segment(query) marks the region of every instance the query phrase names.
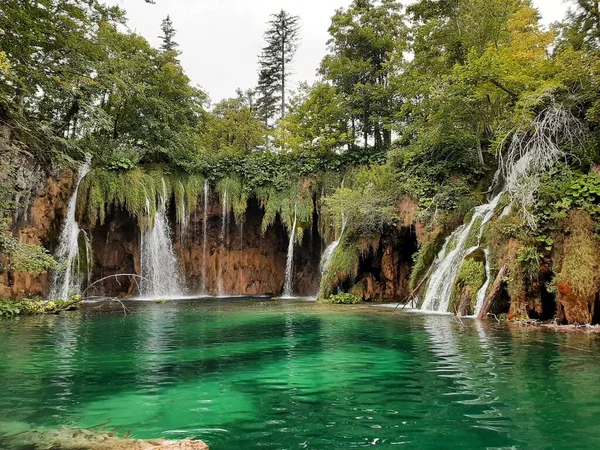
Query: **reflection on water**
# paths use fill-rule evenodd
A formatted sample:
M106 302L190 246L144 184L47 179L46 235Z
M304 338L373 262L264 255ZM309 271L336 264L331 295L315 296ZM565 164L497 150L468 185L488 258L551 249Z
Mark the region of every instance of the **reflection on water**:
M195 302L128 304L133 314L87 310L59 316L34 317L0 322L0 381L5 388L0 401L0 433L14 432L25 427L94 426L107 421L117 432L143 438L164 437L176 439L189 436L206 440L213 449L293 448L340 449L370 447L449 448L600 448L600 398L598 338L588 335L509 330L503 326L442 316L426 316L362 308L327 307L305 302L274 302L263 299L205 299ZM0 449L10 445L0 437Z

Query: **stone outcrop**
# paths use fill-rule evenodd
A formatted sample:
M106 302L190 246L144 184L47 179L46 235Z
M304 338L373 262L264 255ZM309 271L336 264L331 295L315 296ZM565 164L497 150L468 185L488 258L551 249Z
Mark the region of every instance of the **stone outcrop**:
M399 301L405 299L409 294L409 283L413 261L412 258L417 249L417 242L415 232L411 226L385 230L381 238L377 241L366 244L366 248L361 255L357 280L352 292L367 302L388 301Z
M20 209L9 221L10 227L15 235L23 244L42 245L51 250L56 246L63 218L67 207L73 184L73 173L69 171L64 171L39 182L37 177L30 181L34 185L26 187L33 192L26 195L31 196L31 200L26 201L26 206ZM49 289L49 274L33 275L22 272L5 271L0 273L0 297L22 298L26 296L45 296ZM24 181L26 176L22 174Z
M121 438L110 432L100 432L70 428L63 428L56 430L26 430L16 434L3 437L12 446L39 449L74 450L191 450L209 450L209 448L203 441L187 439L180 441L169 441L164 439L144 440Z
M569 215L567 220L568 228L564 244L564 254L558 279L557 287L558 295L558 310L557 317L560 322L571 324L593 324L600 285L600 245L593 236L595 226L594 221L588 214L582 211L574 210Z
M217 295L220 281L225 295L279 295L283 289L288 242L287 231L278 220L263 234L261 230L263 212L256 200L250 199L244 224L237 224L231 214L227 220L223 237L222 232L222 211L218 199L213 197L208 208L206 263L206 282L202 280L204 254L203 249L203 208L200 204L191 214L184 230L178 225L174 225L174 211L169 211L175 243L174 249L180 263L180 269L190 294L202 294L204 285L208 294ZM90 229L95 263L92 279L97 280L111 275L127 273L140 273L140 234L136 221L124 211L114 211L108 216L105 225ZM315 295L318 287L320 273L319 268L321 238L316 230L307 230L301 244L296 245L294 256L294 293L298 295ZM88 295L129 296L137 294L137 283L132 277L108 278L92 288Z

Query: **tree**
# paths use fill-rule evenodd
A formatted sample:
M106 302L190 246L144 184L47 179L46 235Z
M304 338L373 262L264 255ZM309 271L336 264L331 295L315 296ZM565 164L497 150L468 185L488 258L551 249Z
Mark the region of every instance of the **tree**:
M286 109L286 92L289 73L289 67L297 51L300 32L299 17L291 15L282 9L279 13L272 15L265 33L265 39L267 44L263 49L259 59L260 71L258 89L260 96L259 102L262 114L267 121L273 118L276 111L274 104L280 103L279 110L281 118L285 117Z
M474 0L446 0L442 1L420 0L409 7L414 57L393 80L406 101L403 109L396 119L403 142L431 163L443 162L468 173L480 167L485 168L488 149L497 150L504 135L514 128L523 119L519 114L531 114L532 104L547 94L554 71L547 52L554 39L554 34L540 29L539 14L526 0L489 0L485 2Z
M252 92L243 92L238 89L238 97L223 100L216 105L213 110L207 126L204 140L207 147L212 153L236 156L248 154L264 143L266 130L261 120L257 117L253 102Z
M354 0L348 9L340 9L336 11L329 29L328 54L322 61L320 71L326 80L331 81L345 97L352 127L352 135L356 133L357 129L362 129L365 149L368 148L369 137L373 136L376 149L387 149L391 144L391 118L398 107L398 100L389 82L391 75L394 71L393 63L402 59L402 52L406 47L406 29L401 12L401 4L393 0Z
M161 25L161 29L163 33L163 35L159 37L162 39L161 49L165 52L176 52L179 45L174 39L176 31L171 20L169 14L163 21Z
M600 49L600 4L598 0L571 0L576 5L568 11L566 27L568 36L573 43L579 47L583 44L588 45L593 48Z
M287 116L282 120L278 135L282 147L291 149L293 151L307 151L320 154L329 153L352 143L348 135L347 113L344 107L343 97L337 88L327 83L317 82L311 86L305 84L301 86L299 95L293 100Z
M263 69L260 71L258 85L256 89L259 96L257 104L258 108L258 115L264 123L266 127L269 127L269 121L274 118L277 112L280 100L280 88L278 80L279 78L277 73L269 69Z

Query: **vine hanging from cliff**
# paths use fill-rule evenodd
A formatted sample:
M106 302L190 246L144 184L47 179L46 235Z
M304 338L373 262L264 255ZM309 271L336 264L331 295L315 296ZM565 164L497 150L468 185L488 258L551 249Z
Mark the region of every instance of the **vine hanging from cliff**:
M157 209L162 202L169 203L174 200L178 224L184 219L183 214L188 214L197 204L199 196L203 189L204 179L201 175L183 175L168 173L158 169L147 171L139 169L123 172L97 168L91 171L82 181L79 187L77 202L77 217L79 222L93 227L104 223L108 214L116 208L122 208L137 219L140 229L146 229L152 225Z

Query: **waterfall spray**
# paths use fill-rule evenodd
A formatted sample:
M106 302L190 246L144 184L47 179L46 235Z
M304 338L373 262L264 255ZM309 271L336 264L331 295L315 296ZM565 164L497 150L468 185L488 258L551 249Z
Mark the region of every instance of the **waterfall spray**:
M218 290L218 296L224 296L223 273L223 255L225 251L226 247L226 243L228 227L228 196L226 190L223 195L222 202L222 218L220 239L221 243L221 253L219 259L219 263L218 284L217 282Z
M501 192L488 203L477 207L470 222L458 228L446 241L434 263L432 272L421 310L444 313L448 312L452 290L459 271L465 259L480 246L481 239L485 225L492 219L494 212L505 192ZM479 222L478 237L475 247L466 248L468 238L472 233L472 228ZM456 247L450 251L450 247L455 243Z
M58 262L65 267L65 271L57 272L54 276L50 293L50 298L55 299L67 299L71 294L80 292L81 281L77 268L80 267L79 242L80 236L82 232L76 220L76 209L77 197L81 180L91 171L91 165L89 160L79 169L74 191L70 199L60 235L59 244L55 257ZM89 278L91 251L90 242L86 234L84 234L84 241L86 256L87 269Z
M328 267L337 248L338 248L344 233L346 227L347 221L346 217L344 213L342 213L342 224L340 234L337 240L333 242L327 247L323 253L321 258L320 265L321 276L325 273Z
M293 295L293 268L294 248L297 223L297 214L295 208L293 226L291 231L289 240L286 267L284 288L283 297L286 298L291 298Z
M167 192L166 185L163 178L163 192L153 221L152 222L150 200L146 196L146 209L148 217L149 228L142 233L141 242L141 274L144 278L141 284L141 296L152 298L177 297L183 295L183 289L176 256L173 249L169 224L166 213L167 199Z
M202 291L205 292L207 291L207 245L208 235L207 237L208 229L208 216L209 196L210 192L209 181L205 179L204 188L204 194L203 217L203 241L202 252L203 256L202 267Z

